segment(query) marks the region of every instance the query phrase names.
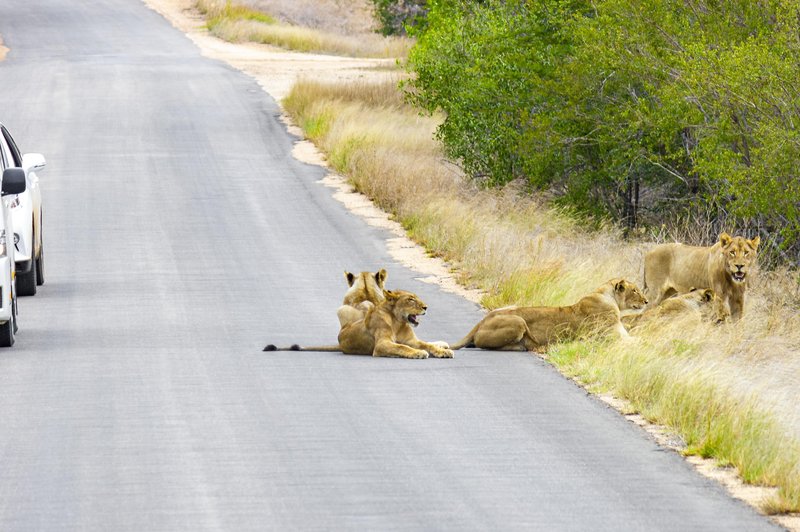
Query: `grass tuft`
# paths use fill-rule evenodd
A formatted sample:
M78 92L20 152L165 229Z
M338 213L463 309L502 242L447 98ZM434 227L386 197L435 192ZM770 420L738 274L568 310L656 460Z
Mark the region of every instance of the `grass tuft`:
M229 42L251 42L271 45L295 51L307 53L318 53L370 58L406 58L413 43L411 39L403 37L386 37L376 34L368 34L356 36L346 36L294 25L283 24L268 14L231 1L211 0L196 0L197 9L206 16L208 30L214 35Z

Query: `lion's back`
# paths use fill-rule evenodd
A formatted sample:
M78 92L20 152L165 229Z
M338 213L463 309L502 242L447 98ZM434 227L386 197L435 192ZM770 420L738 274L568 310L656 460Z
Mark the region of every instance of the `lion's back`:
M651 297L670 288L680 292L688 292L692 287L703 288L711 287L708 277L708 261L711 251L710 247L687 246L679 243L669 243L656 246L645 255L644 268L644 284Z

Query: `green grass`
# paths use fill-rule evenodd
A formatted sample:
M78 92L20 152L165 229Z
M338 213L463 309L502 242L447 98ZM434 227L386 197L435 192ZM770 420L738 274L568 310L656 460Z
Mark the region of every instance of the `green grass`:
M557 346L549 351L550 359L566 373L582 381L627 400L648 420L670 427L682 436L687 445L685 453L715 459L722 465L735 466L744 482L759 485L779 486L778 498L767 501L763 509L770 514L797 510L800 493L800 479L797 475L800 446L775 419L767 405L763 405L757 394L748 395L725 387L731 385L716 372L717 368L704 364L703 354L696 343L671 337L666 343L658 342L622 349L615 342L574 342Z

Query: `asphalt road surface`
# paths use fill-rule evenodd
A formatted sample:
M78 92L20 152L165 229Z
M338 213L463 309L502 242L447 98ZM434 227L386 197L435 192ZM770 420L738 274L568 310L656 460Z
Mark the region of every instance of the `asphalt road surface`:
M415 279L419 275L392 261L385 247L386 232L370 227L344 209L319 182L324 172L290 157L293 138L279 121L277 104L244 74L204 57L188 39L137 0L1 0L0 34L11 51L0 67L0 116L25 150L45 153L49 165L40 175L45 201L46 283L35 297L21 299L17 345L0 353L0 530L194 530L763 530L775 525L694 472L677 454L659 448L643 432L533 356L521 353L459 352L454 360L397 360L324 353L261 353L264 343L331 343L338 332L335 310L346 288L342 272L388 268L388 286L416 290L430 306L417 334L427 340L460 338L482 314L475 305Z

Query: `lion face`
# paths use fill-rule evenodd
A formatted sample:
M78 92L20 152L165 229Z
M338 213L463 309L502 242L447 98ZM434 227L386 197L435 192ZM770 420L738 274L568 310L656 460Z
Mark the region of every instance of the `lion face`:
M426 313L427 307L416 295L410 292L402 291L387 291L386 294L388 300L393 302L393 312L396 318L401 321L409 324L414 327L419 325L418 318Z
M644 308L648 301L644 295L636 285L626 280L618 280L614 286L616 299L620 310L634 309L637 310Z
M726 233L722 233L719 238L721 246L721 255L725 262L725 270L735 284L744 283L749 272L751 265L757 256L757 250L761 239L757 235L752 241L740 236L732 237Z

